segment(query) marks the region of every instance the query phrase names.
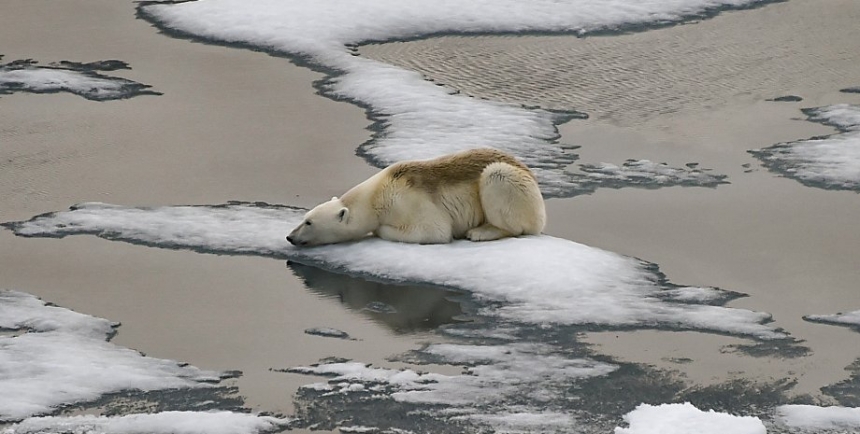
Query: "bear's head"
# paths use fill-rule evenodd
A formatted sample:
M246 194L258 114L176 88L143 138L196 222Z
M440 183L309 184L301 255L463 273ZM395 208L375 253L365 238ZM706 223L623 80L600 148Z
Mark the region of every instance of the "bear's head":
M319 205L307 213L302 222L285 238L294 245L304 247L338 243L355 240L364 237L369 231L356 227L350 220L350 209L339 199L335 197L329 201Z

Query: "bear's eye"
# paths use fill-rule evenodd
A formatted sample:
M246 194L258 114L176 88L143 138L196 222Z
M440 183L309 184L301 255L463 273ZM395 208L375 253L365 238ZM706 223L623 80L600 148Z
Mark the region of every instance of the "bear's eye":
M307 226L311 226L312 224L312 222L310 221L306 221L305 224Z

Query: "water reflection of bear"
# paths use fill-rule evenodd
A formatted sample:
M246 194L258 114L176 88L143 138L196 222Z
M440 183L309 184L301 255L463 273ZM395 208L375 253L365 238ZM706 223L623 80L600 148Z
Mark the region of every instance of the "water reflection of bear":
M465 321L461 304L456 300L465 298L462 293L428 285L388 284L332 272L290 261L286 264L305 284L312 292L329 297L336 297L350 309L360 312L400 333L404 333L434 329L445 324Z

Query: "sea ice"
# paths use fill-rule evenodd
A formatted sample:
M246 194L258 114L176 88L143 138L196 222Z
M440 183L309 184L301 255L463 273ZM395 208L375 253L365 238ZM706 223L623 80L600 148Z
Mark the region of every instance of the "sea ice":
M289 423L289 419L225 411L213 412L183 412L175 411L150 414L132 414L116 417L84 415L65 417L42 417L30 418L1 431L2 434L48 434L65 433L98 434L106 433L113 434L253 434L280 431Z
M860 408L838 407L840 406L823 407L808 405L782 405L775 410L778 421L789 427L804 430L804 432L819 432L825 430L839 430L839 432L855 432L860 431Z
M246 254L288 259L338 272L396 282L425 283L468 291L483 305L479 314L530 324L593 325L613 327L647 327L701 330L747 336L762 339L779 339L787 336L768 325L770 314L715 305L714 299L724 302L738 295L714 288L680 287L667 283L652 264L562 239L546 236L514 238L487 243L460 241L444 245L416 245L369 239L360 242L309 248L295 248L285 241L285 234L301 221L305 210L259 204L235 203L216 206L181 206L150 208L137 208L91 203L77 206L70 210L38 216L28 221L3 224L22 236L60 237L76 234L91 234L106 238L166 248L182 248L221 254Z
M834 314L810 315L805 316L804 319L809 321L849 326L860 329L860 310L850 312Z
M37 332L62 332L102 340L110 338L119 324L103 319L80 313L61 307L49 305L33 295L17 291L5 290L0 290L0 330L21 330Z
M288 372L334 377L326 383L318 383L305 386L306 390L321 393L323 397L341 394L360 393L368 399L390 399L396 402L429 406L427 411L451 416L451 420L467 420L492 427L496 432L535 431L563 431L573 425L574 418L558 409L548 411L547 407L565 403L564 394L577 380L606 375L618 369L614 365L581 358L572 358L557 353L553 346L539 344L516 343L492 346L447 344L431 345L418 352L431 357L437 362L464 366L464 372L458 376L416 372L410 369L398 370L372 367L363 363L349 362L331 363L308 367L290 368ZM528 405L511 406L510 402L528 402Z
M91 64L83 64L66 62L65 67L55 66L37 66L31 61L19 61L0 65L0 94L8 94L19 91L39 93L69 92L94 101L101 101L127 98L144 94L159 94L152 91L147 90L150 86L119 77L112 77L95 72Z
M637 26L659 25L705 15L726 8L740 8L762 3L766 0L672 0L654 1L620 0L537 1L495 0L458 1L380 0L346 3L334 0L304 1L246 0L209 0L190 2L143 4L139 10L142 16L171 31L221 43L246 45L265 50L294 55L331 72L330 78L320 85L324 93L332 98L349 100L369 109L379 128L374 139L359 147L359 153L378 167L402 160L427 158L475 147L492 147L515 154L536 171L543 193L550 196L567 196L590 192L608 180L600 176L575 176L565 169L578 158L568 147L559 144L556 126L576 115L470 98L427 81L418 73L354 55L349 47L364 42L423 37L439 33L568 32L579 34ZM674 179L675 173L640 171L643 176L662 179L648 186L679 185L714 185L721 179L714 175L684 171L682 179Z
M642 404L633 411L624 416L624 420L629 424L629 428L615 427L615 434L728 434L766 434L766 429L762 421L754 417L744 417L711 411L705 412L688 403L682 404L668 404L656 405Z
M769 169L795 179L806 185L831 189L852 190L860 192L860 105L839 104L819 108L803 110L810 121L817 122L837 128L841 132L825 137L818 137L794 142L782 143L766 148L749 151Z
M31 295L15 291L0 290L0 329L22 332L0 338L0 422L20 420L33 415L49 413L64 405L95 400L105 394L128 390L148 391L175 388L191 388L210 387L221 378L219 373L182 365L174 361L143 356L139 352L114 345L106 341L113 333L113 322L48 305Z

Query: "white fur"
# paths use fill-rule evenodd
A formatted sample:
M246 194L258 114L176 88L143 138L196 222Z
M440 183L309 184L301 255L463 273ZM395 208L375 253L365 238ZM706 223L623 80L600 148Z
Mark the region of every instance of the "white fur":
M527 168L502 162L490 162L472 179L451 180L431 178L439 174L431 169L437 161L446 158L467 162L478 153L498 155L496 151L472 150L420 163L422 167L430 167L429 171L418 174L420 180L429 183L432 187L417 186L403 177L396 177L397 169L416 162L399 163L384 169L347 192L340 198L335 198L316 207L307 213L303 221L287 238L293 245L308 246L353 241L372 234L387 240L423 244L448 243L454 239L467 238L473 241L485 241L514 236L539 234L543 230L546 219L544 203L536 181Z

